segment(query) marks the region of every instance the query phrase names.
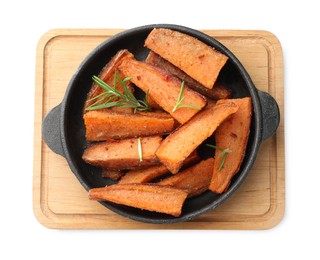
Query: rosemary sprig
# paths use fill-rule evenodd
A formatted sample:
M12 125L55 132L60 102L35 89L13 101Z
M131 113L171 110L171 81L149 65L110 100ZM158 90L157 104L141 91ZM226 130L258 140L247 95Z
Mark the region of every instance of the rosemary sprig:
M223 151L219 154L218 158L221 158L222 157L218 170L219 172L223 167L226 159L227 153L231 153L233 151L228 148L222 148L214 145L208 144L206 144L206 146L216 149Z
M101 87L104 91L100 94L86 101L89 102L96 101L85 109L88 110L97 110L101 109L114 107L133 108L135 113L137 110L142 111L149 111L150 107L147 101L147 99L143 100L138 100L133 94L128 87L127 83L130 79L129 77L122 79L115 73L114 77L113 86L111 86L96 76L92 77L93 81ZM117 82L119 82L123 90L123 93L116 89Z
M173 109L172 108L172 112L174 112L179 109L182 108L189 108L199 110L201 110L201 108L197 106L189 104L180 104L182 103L184 99L183 95L184 89L184 81L182 81L180 90L179 94L178 99Z
M139 136L138 141L138 153L140 162L144 161L143 160L142 153L142 149L141 140Z

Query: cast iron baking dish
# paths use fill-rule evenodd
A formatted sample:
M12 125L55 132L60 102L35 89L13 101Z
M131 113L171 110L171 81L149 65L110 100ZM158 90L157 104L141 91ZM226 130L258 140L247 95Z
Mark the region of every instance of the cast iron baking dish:
M134 54L137 60L144 60L149 51L144 47L144 42L147 36L153 28L169 28L195 37L228 56L229 60L220 73L218 80L232 90L233 98L239 98L248 96L252 98L253 113L250 133L246 153L239 172L232 180L231 184L226 192L222 194L218 194L208 191L199 196L186 200L180 217L173 217L168 215L105 202L99 202L109 209L121 215L137 221L149 223L170 223L188 221L217 207L232 195L241 184L249 173L255 161L261 142L274 134L278 128L280 117L279 108L274 98L267 93L257 90L246 71L234 54L219 42L206 34L193 29L177 25L165 24L153 24L139 27L124 31L110 38L95 48L85 59L74 74L67 88L64 98L61 103L50 111L43 121L42 130L43 138L52 151L65 157L72 171L83 186L87 191L92 188L113 184L115 182L101 177L101 170L86 163L81 158L86 145L84 123L82 117L82 110L88 92L92 84L92 76L98 74L106 63L121 49L127 49ZM204 150L199 152L204 159L208 153Z

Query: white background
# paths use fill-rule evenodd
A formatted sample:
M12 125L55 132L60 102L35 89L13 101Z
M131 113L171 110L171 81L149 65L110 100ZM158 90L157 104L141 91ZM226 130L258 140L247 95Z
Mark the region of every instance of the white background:
M0 86L1 106L0 127L1 175L0 254L0 259L108 259L112 257L119 259L246 259L289 259L293 257L303 257L303 259L320 259L319 244L320 225L319 194L320 173L319 166L320 161L319 94L320 58L319 23L319 10L316 6L317 1L252 1L248 0L238 1L185 1L164 0L143 2L122 0L86 1L34 1L1 1L0 8L0 61L1 75ZM284 56L285 94L286 196L285 216L279 225L268 231L134 231L82 230L65 231L48 229L39 224L33 215L32 206L33 126L35 75L35 60L36 46L39 39L48 30L58 28L129 28L152 23L174 23L198 29L249 29L268 30L275 34L281 42Z

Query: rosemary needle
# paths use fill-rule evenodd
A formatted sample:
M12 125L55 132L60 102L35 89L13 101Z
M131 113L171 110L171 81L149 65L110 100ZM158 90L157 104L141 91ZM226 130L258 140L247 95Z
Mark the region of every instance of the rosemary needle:
M219 172L223 167L226 159L227 153L231 153L233 151L228 148L222 148L214 145L208 144L206 144L206 146L216 149L223 151L218 155L218 158L221 158L222 157L218 170Z
M197 110L201 110L201 108L200 107L189 104L180 104L182 103L184 99L183 95L184 89L184 81L182 81L180 90L179 94L178 99L173 109L172 108L172 112L174 112L179 109L182 108L189 108Z
M130 79L129 77L122 79L118 76L115 71L113 86L111 86L96 76L92 77L93 81L104 90L102 93L86 101L90 102L94 101L94 103L87 107L86 110L97 110L101 109L114 107L133 108L135 113L137 110L142 111L149 111L150 107L147 101L147 99L143 100L139 100L135 97L126 84ZM123 90L123 93L116 88L117 81L120 84Z
M138 141L138 153L140 162L142 162L143 158L142 157L142 149L141 140L139 136Z

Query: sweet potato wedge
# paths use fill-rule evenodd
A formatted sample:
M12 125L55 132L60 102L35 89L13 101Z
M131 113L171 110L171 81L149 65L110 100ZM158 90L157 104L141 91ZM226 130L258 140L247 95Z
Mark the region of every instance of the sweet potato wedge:
M170 173L170 172L165 165L159 164L161 165L152 166L147 168L128 171L119 181L118 183L120 184L131 183L146 183L151 181L166 174ZM183 166L188 166L200 160L200 159L197 152L195 151L184 161Z
M115 170L104 168L102 170L102 175L100 175L104 178L107 178L115 181L119 180L125 173L124 171L120 170Z
M251 98L247 97L248 98L236 99L232 99L239 107L238 111L220 125L216 131L215 135L216 145L222 148L228 148L232 151L227 155L223 165L219 172L219 168L222 158L218 156L222 150L216 150L215 160L212 179L209 189L216 193L223 193L228 187L233 176L238 172L245 154L249 134L250 130L252 109ZM227 100L222 100L217 103L222 104L228 102Z
M117 170L128 169L135 169L139 167L143 167L148 166L155 165L159 164L159 161L155 155L155 153L160 144L163 138L158 136L154 136L152 137L148 137L140 138L142 149L142 160L140 161L138 149L138 138L125 139L119 140L115 140L103 142L91 145L85 149L83 156L82 155L83 160L92 165L105 168Z
M163 141L157 151L156 154L159 159L173 174L177 173L186 158L206 139L211 136L218 126L229 116L238 110L238 106L231 101L214 105L209 104L206 108L195 116L189 121L178 128L166 138Z
M159 105L180 123L184 123L200 111L192 108L182 108L172 112L173 109L177 103L181 87L181 81L169 74L149 64L132 59L125 59L118 68L127 77L131 77L131 81L145 92L149 91L149 94L155 101ZM201 110L206 104L206 100L203 96L192 90L185 88L183 94L183 104L190 104L199 107Z
M183 204L187 196L186 192L182 190L170 187L161 186L152 184L117 184L106 187L90 189L89 194L89 199L94 200L104 201L108 201L123 205L129 206L146 210L169 214L176 217L180 216Z
M212 176L213 172L214 158L209 158L202 161L195 165L188 168L157 183L158 185L168 186L184 190L188 193L188 197L193 197L199 195L208 189Z
M146 168L128 171L119 181L118 183L120 184L137 183L147 183L156 178L164 175L170 172L168 170L164 165L160 164L161 165L157 165Z
M228 60L227 56L219 52L195 38L180 32L162 28L154 28L148 36L145 42L145 46L158 54L185 72L204 86L209 89L213 88L215 82L222 68Z
M224 99L230 98L232 93L230 89L221 84L215 84L213 88L211 89L206 88L197 81L192 78L183 71L178 68L168 61L163 58L159 55L152 51L150 51L145 61L149 64L153 65L160 68L169 73L170 73L180 79L180 80L185 82L186 86L194 90L207 97L215 100Z
M103 68L99 74L98 77L110 85L113 86L114 82L114 76L115 72L117 71L119 77L124 79L124 76L118 71L117 70L117 68L121 62L125 59L133 59L134 57L132 53L125 49L121 49L123 50L118 51L112 58ZM103 89L98 85L95 83L93 83L91 88L87 96L87 97L84 110L86 113L85 109L98 100L91 100L95 97L102 93ZM122 91L122 86L118 83L117 82L116 87L116 88L121 91ZM121 110L127 111L131 111L131 109L129 108L121 108Z
M169 114L159 113L139 113L133 114L121 113L106 109L104 110L89 111L83 116L86 129L86 137L87 141L100 141L112 139L121 139L125 138L138 137L167 134L174 130L178 125L174 119Z

